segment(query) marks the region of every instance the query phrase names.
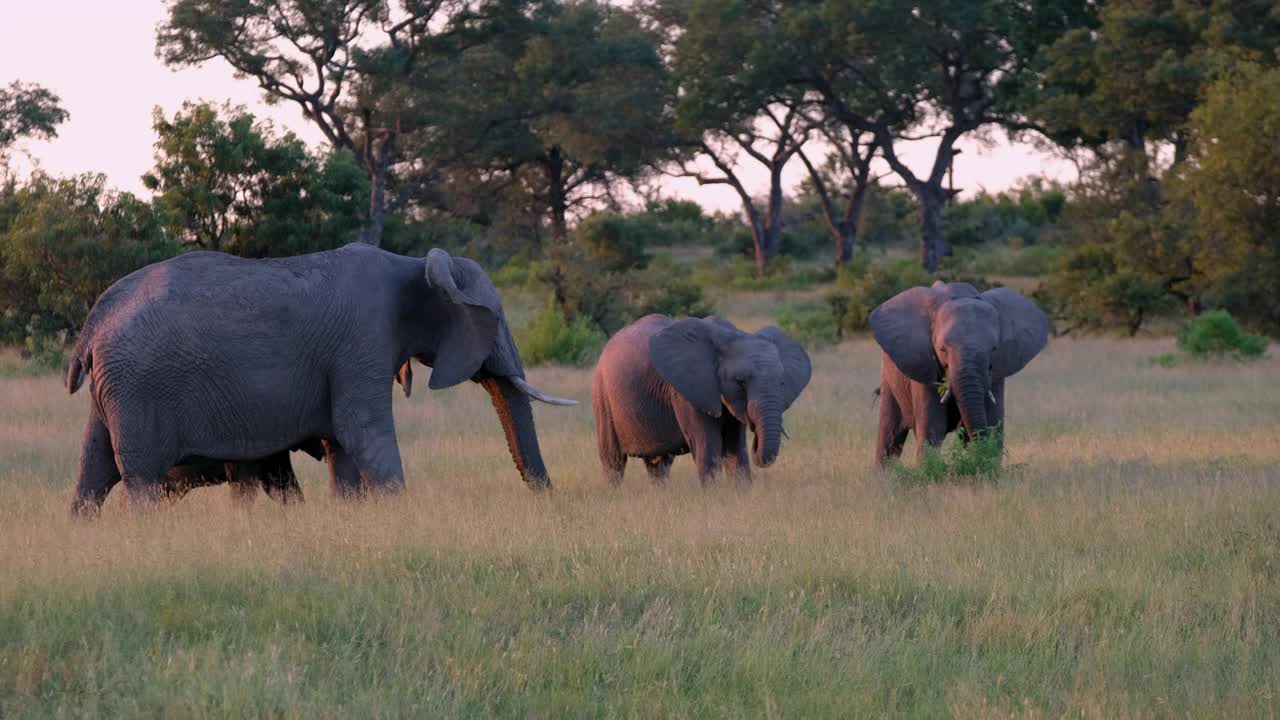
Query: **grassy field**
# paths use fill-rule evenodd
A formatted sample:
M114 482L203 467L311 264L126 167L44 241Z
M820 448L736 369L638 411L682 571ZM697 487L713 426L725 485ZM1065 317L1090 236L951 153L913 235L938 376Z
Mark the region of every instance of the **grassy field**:
M262 497L248 510L231 507L226 488L206 489L152 515L125 512L114 494L97 523L74 523L67 513L87 395L67 396L56 377L0 379L0 717L849 717L1275 717L1280 706L1280 362L1147 368L1140 361L1172 347L1172 341L1058 341L1009 384L1008 469L999 482L905 488L871 466L878 353L864 340L816 355L814 381L786 417L793 440L748 491L698 487L688 458L678 459L668 489L654 489L634 462L621 489L606 486L596 461L590 407L537 409L542 447L557 490L535 497L520 485L485 394L472 386L396 400L409 492L391 501L344 505L326 497L322 465L295 454L308 502L285 510ZM538 369L530 377L549 392L589 400L589 371Z

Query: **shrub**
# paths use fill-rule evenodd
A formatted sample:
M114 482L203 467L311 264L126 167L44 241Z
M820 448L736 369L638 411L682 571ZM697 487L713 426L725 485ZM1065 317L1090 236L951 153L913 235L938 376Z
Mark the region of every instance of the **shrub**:
M865 255L854 257L854 261L842 267L836 279L837 293L845 296L829 301L833 311L838 307L842 313L835 318L837 327L844 331L861 331L868 329L868 316L874 308L904 290L917 286L929 286L932 282L932 277L920 267L914 259L907 258L884 265L872 265Z
M1062 256L1056 269L1034 295L1034 299L1053 314L1068 322L1072 328L1098 329L1112 327L1124 327L1130 336L1135 335L1147 318L1168 306L1169 296L1164 284L1156 277L1124 267L1116 250L1112 245L1088 244L1073 249Z
M27 354L41 355L46 344L74 337L98 296L121 277L145 265L175 255L180 249L165 235L150 204L130 194L111 191L102 175L56 178L37 172L24 185L0 199L3 226L0 230L0 328L0 342L24 345Z
M906 485L932 485L950 481L969 479L996 479L1001 473L1002 446L1000 439L1001 428L976 438L967 445L957 440L942 450L935 448L927 448L921 465L911 467L898 462L891 466L895 479Z
M1241 328L1226 310L1215 310L1203 314L1187 323L1178 337L1178 345L1185 352L1194 357L1229 356L1241 360L1255 359L1263 355L1269 342L1265 336L1247 333Z
M820 348L838 342L840 335L837 319L830 308L810 302L785 305L778 314L777 319L780 328L797 341L811 348Z
M570 323L566 321L555 301L551 299L530 321L521 334L523 338L518 342L523 360L529 365L560 364L584 367L594 363L607 339L602 331L586 318L580 317Z

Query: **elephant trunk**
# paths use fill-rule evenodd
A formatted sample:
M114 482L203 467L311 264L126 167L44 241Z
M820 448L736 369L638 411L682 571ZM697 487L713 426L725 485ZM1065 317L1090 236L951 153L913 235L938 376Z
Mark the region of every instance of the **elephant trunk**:
M767 467L775 461L780 449L782 430L782 404L777 398L765 398L749 403L748 412L752 424L753 440L753 458L756 466Z
M550 488L550 481L541 454L536 434L529 396L507 377L489 377L480 382L489 393L496 412L502 424L513 460L524 481L536 491Z
M975 438L988 431L987 406L987 397L990 392L987 380L981 373L969 371L961 371L950 381L960 411L962 423L968 437Z

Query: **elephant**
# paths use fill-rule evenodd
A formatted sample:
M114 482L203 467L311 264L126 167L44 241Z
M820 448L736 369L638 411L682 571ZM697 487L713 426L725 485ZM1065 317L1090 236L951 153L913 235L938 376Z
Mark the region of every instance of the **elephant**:
M869 316L869 324L882 353L879 421L875 455L880 466L901 455L908 433L915 431L918 457L923 458L927 446L939 447L947 434L963 426L965 441L996 430L996 442L1002 450L1005 409L1005 380L1026 366L1046 345L1050 329L1046 316L1033 302L1012 289L997 288L980 293L970 284L936 282L930 287L913 287L880 304ZM945 382L945 390L939 396L939 387Z
M767 327L751 335L717 317L677 319L652 313L623 328L607 342L594 371L592 393L599 455L608 480L615 485L621 482L628 456L642 458L654 483L664 484L675 455L692 453L700 481L705 485L720 471L744 484L750 482L746 430L753 431L752 458L761 468L774 463L780 449L783 428L782 415L809 382L812 366L805 350L776 327Z
M281 451L268 457L252 461L232 462L202 458L191 458L184 464L171 467L166 473L162 485L162 496L168 500L178 500L192 489L226 483L230 485L232 501L243 505L251 500L259 486L272 498L284 504L303 501L303 495L287 451ZM337 481L333 473L331 446L327 440L311 438L292 450L305 452L316 460L330 461L331 481ZM412 378L411 361L407 361L396 373L396 382L403 386L406 397L410 396ZM335 491L341 494L344 488L335 484Z
M230 484L232 500L240 505L251 500L259 486L272 498L284 504L303 501L303 496L286 449L256 461L230 462L200 458L188 458L185 463L168 469L162 482L161 494L166 500L180 499L192 489L225 483ZM311 451L309 442L306 449L318 460L324 460L324 448L317 443L318 451Z
M538 443L530 399L568 406L576 402L547 395L528 383L496 289L479 264L435 248L424 258L404 257L367 244L353 243L338 249L286 258L250 260L214 252L192 252L146 266L114 283L95 302L70 357L65 386L73 394L88 378L91 396L72 511L93 515L118 481L149 506L161 495L168 469L204 458L233 463L258 461L318 439L326 443L335 491L346 496L369 489L396 494L405 484L387 379L400 373L407 393L412 385L410 358L432 368L428 387L440 390L471 379L489 392L519 475L534 490L551 487Z

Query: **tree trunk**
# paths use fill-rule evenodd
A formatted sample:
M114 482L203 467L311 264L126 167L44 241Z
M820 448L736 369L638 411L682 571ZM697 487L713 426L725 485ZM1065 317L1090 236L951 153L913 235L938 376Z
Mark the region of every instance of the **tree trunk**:
M762 277L765 275L768 258L766 253L767 237L766 239L767 230L757 216L754 211L749 212L751 230L753 239L754 255L757 276Z
M556 244L563 244L567 238L567 199L564 185L563 158L558 148L553 148L549 154L545 165L547 173L548 189L548 205L551 216L552 232L552 237Z
M764 228L762 240L759 247L757 262L758 273L763 277L767 268L767 264L780 254L781 236L781 219L783 198L781 172L782 164L777 164L771 170L769 198L764 221Z
M920 206L921 227L920 252L921 267L929 273L935 273L942 258L951 254L950 244L943 238L941 218L945 197L943 189L939 186L935 187L930 184L922 184L912 188Z
M384 154L373 161L371 176L369 215L367 223L361 234L360 241L376 247L380 246L385 223L385 195L386 179L389 162L389 157L385 152L384 146Z
M836 233L835 267L838 271L843 265L851 261L855 247L857 231L863 206L865 200L866 186L863 182L851 194L848 200L845 216L838 226L832 228Z

